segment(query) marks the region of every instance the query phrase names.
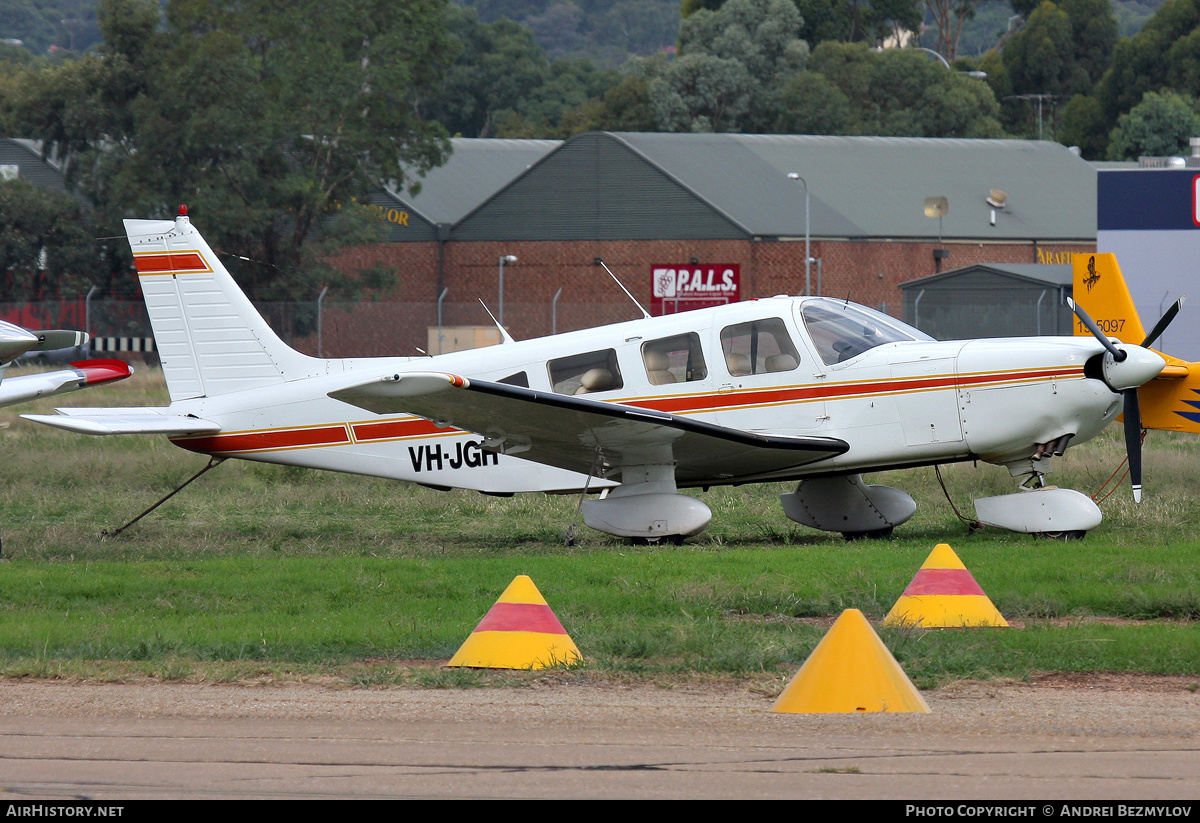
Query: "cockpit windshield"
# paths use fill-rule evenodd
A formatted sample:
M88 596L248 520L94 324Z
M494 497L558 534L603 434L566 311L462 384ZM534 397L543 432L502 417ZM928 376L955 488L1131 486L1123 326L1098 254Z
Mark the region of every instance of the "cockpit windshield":
M870 349L887 343L907 341L929 341L933 338L893 318L868 308L841 300L819 298L804 302L801 313L804 324L818 353L827 366L848 360Z

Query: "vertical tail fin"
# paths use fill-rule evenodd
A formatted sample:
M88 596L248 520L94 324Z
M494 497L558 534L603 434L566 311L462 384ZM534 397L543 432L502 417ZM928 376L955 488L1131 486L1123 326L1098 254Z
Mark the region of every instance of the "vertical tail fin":
M1073 285L1074 299L1097 323L1104 334L1129 344L1140 345L1145 338L1145 331L1122 274L1115 255L1110 253L1074 254L1073 259ZM1075 336L1090 336L1090 332L1076 319Z
M227 393L273 385L323 372L322 362L291 349L272 331L183 212L175 221L124 220L125 226L172 401Z

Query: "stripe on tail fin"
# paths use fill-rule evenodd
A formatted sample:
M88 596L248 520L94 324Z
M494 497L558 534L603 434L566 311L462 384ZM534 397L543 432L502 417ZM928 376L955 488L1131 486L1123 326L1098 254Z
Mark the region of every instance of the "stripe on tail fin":
M287 346L267 325L184 213L173 221L128 220L124 222L172 401L218 395L276 384L324 373L323 361L303 355Z

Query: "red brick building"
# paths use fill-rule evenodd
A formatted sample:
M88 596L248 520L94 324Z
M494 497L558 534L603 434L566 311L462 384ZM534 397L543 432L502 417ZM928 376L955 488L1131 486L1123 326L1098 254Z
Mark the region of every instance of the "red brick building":
M382 263L395 268L400 282L404 331L394 331L388 353L425 341L425 326L438 326L438 296L443 327L490 324L479 299L498 315L503 300L504 325L519 339L637 317L638 311L595 261L600 257L643 306L651 303L652 266L737 267L739 299L809 291L841 296L902 316L901 284L939 271L981 263L1065 263L1067 253L1096 250L1096 170L1060 144L1040 141L767 135L587 133L565 142L458 140L449 163L426 178L420 194L381 193L374 204L389 230L389 242L347 253L346 264ZM363 323L345 319L326 335L338 341L336 354L368 354L353 341ZM500 291L500 258L512 255L518 260L504 265L504 291ZM805 236L812 256L806 277Z

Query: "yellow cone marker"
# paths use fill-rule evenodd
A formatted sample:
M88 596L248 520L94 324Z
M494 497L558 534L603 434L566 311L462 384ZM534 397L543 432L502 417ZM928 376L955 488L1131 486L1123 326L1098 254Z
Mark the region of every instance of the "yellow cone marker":
M836 621L774 704L772 711L788 713L931 712L928 706L859 609L847 609Z
M933 550L901 596L884 619L884 625L894 626L901 625L924 628L967 627L1009 627L1006 621L949 545L940 543Z
M446 666L511 669L540 669L555 665L571 664L582 659L580 652L529 576L521 575L514 579Z

